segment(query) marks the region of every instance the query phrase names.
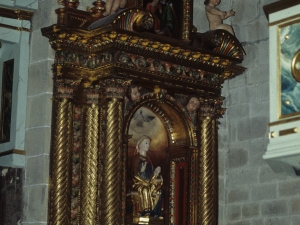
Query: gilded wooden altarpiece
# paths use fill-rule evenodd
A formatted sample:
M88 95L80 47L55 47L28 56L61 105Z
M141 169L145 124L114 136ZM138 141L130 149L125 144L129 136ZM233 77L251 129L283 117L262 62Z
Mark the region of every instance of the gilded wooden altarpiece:
M58 17L57 24L42 29L43 36L47 36L52 47L56 52L53 67L54 78L53 119L51 157L51 178L49 208L49 224L55 225L78 224L92 225L141 224L188 225L205 224L210 225L217 224L218 198L217 131L218 120L226 111L221 106L224 99L221 95L221 86L225 79L229 79L243 72L245 68L237 65L243 61L244 51L238 40L226 31L220 30L198 33L191 22L193 1L189 0L179 1L183 9L180 13L180 22L177 21L177 33L158 33L153 31L154 17L145 7L145 1L128 1L127 7L110 16L102 17L104 2L98 1L86 12L77 10L78 0L60 2L66 7L55 10ZM142 159L141 146L148 140L150 147L141 165L148 165L148 178L137 177L135 173L136 159ZM145 182L140 185L138 178ZM158 175L154 172L159 167ZM141 193L147 193L143 198Z

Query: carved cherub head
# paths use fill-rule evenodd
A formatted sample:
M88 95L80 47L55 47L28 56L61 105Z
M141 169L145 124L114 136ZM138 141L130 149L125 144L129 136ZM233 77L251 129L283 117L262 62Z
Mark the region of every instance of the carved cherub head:
M195 113L199 108L200 106L200 102L198 98L194 96L192 96L189 100L186 106L187 111L191 114Z
M126 93L127 98L132 102L139 100L139 99L141 95L139 88L139 86L135 84L133 84L129 86Z

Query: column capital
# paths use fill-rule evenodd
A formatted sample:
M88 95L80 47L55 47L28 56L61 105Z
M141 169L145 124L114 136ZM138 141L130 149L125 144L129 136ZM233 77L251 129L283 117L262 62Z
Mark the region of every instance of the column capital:
M55 82L55 87L54 94L55 98L61 98L73 99L74 95L75 97L75 92L78 88L81 82L81 80L65 79L56 79Z
M103 89L104 89L106 98L116 98L123 99L125 95L126 90L131 83L131 80L113 79L107 79L99 82Z
M96 86L97 87L92 86L88 86L90 87L84 89L84 91L83 91L86 97L86 103L89 104L97 104L95 105L99 104L100 94L101 90L100 92L100 87Z
M226 109L225 108L221 108L222 102L223 104L224 97L218 97L216 98L199 98L200 102L199 116L202 117L210 117L219 118L223 116L225 112Z

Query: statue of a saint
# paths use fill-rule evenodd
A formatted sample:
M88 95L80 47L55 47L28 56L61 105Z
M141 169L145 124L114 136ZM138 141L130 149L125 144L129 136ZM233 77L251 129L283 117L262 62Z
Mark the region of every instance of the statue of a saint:
M154 171L154 168L152 162L147 153L150 148L151 142L151 137L144 135L138 139L136 146L136 153L133 157L132 164L133 182L132 189L132 195L138 195L138 205L139 211L141 216L148 215L152 217L159 217L161 212L162 196L162 192L161 190L163 182L163 178L160 174L161 170L161 167L157 167Z

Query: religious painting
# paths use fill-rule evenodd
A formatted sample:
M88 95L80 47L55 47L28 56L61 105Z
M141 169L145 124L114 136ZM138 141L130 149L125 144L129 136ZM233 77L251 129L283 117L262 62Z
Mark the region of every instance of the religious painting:
M127 197L126 201L127 221L132 221L137 224L144 222L148 224L149 220L155 220L157 224L163 224L163 220L165 216L164 208L166 199L166 193L164 193L168 185L168 175L169 171L168 167L166 150L168 146L168 138L165 128L159 117L149 109L141 107L135 113L131 120L129 128L129 134L133 136L129 141L127 155L128 159L127 174Z
M7 61L3 63L2 80L1 101L1 110L0 125L1 123L0 132L0 143L10 142L11 119L12 109L12 100L13 78L14 64L14 60L12 59Z
M153 32L159 35L181 39L187 39L187 33L190 31L192 23L191 18L192 18L191 11L193 1L189 0L143 0L143 7L147 9L152 15L154 20Z
M300 42L299 38L300 32L300 20L296 20L279 26L278 38L279 44L280 53L279 58L280 76L280 101L281 105L280 110L280 118L289 117L300 113L300 49Z

